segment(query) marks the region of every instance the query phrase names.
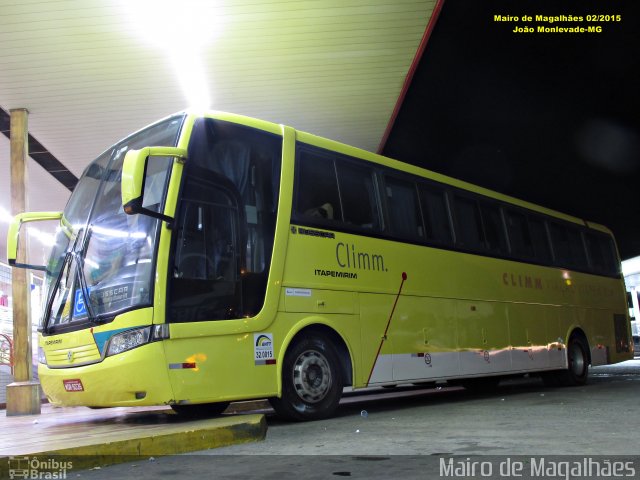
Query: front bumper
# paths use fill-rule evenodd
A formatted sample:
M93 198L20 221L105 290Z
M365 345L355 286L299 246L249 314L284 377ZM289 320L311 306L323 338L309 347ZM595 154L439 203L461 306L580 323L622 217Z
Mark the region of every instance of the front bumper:
M114 356L108 357L98 363L78 367L62 368L50 368L43 364L39 364L38 373L42 387L50 402L56 405L67 406L87 406L106 407L156 405L172 403L174 396L169 381L162 342L154 342ZM65 380L76 385L81 382L82 390L66 391Z

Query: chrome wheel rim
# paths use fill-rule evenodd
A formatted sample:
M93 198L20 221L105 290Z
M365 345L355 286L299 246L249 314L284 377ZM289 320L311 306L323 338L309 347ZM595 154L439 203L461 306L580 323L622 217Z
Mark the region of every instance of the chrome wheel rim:
M316 351L308 350L299 355L294 364L293 373L293 382L297 395L306 402L311 403L316 403L322 401L328 393L332 383L331 371L327 359L320 353Z

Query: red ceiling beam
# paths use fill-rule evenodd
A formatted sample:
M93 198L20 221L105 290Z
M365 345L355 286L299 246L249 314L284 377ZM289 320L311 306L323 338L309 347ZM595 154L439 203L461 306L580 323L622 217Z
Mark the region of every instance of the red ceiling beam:
M430 19L404 81L404 83L387 126L377 150L381 155L395 122L400 109L404 101L407 92L412 82L415 73L432 32L434 28L445 0L437 0Z

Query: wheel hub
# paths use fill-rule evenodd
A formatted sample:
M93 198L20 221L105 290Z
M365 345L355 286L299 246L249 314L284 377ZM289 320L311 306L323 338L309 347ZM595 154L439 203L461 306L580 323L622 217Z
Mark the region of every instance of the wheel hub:
M330 389L332 381L328 360L320 353L316 351L305 351L295 361L293 372L293 381L296 392L300 398L309 403L317 403L324 399Z

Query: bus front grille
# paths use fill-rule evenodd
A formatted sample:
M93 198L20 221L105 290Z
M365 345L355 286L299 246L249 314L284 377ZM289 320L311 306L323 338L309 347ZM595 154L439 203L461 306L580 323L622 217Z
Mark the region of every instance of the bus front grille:
M78 366L98 362L101 358L100 353L95 343L74 347L55 350L46 353L47 365L52 368L62 368Z

